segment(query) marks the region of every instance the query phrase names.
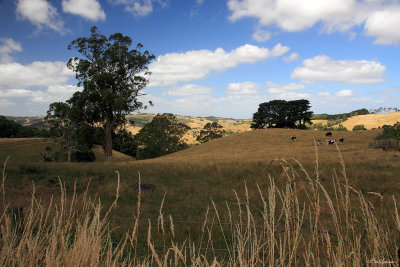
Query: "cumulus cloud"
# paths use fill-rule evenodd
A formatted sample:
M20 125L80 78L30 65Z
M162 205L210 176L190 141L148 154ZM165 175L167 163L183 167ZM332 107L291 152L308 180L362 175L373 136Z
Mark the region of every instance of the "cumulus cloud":
M38 30L42 30L45 27L49 28L58 32L63 33L64 31L64 23L61 18L55 7L45 0L18 0L17 7L16 11L19 18L28 20L36 26Z
M182 86L179 86L181 87L175 86L171 87L168 91L168 94L172 96L188 96L197 95L208 94L212 93L214 89L210 87L207 87L194 84L186 84Z
M63 0L62 3L62 7L64 12L73 14L81 16L87 19L92 21L105 20L106 16L100 4L97 0Z
M0 63L8 63L13 61L11 56L9 54L13 53L14 52L18 52L22 51L22 47L20 43L13 40L14 39L8 38L0 38Z
M400 40L400 36L396 29L399 24L400 4L396 1L356 0L309 0L305 1L293 0L228 0L227 5L231 12L230 20L235 21L247 17L257 18L260 26L276 26L283 30L288 32L305 30L314 26L320 23L322 31L329 33L335 31L344 32L351 31L351 29L364 25L364 29L368 35L376 37L375 44L397 44Z
M383 76L387 67L376 61L358 60L341 60L335 61L324 55L320 55L310 59L304 60L301 67L296 68L291 75L292 78L298 78L307 83L311 83L319 81L342 82L352 84L367 84L383 82L384 80Z
M61 84L66 82L69 78L73 77L73 72L67 68L65 62L55 61L57 62L43 62L37 61L27 65L23 65L18 63L10 63L0 64L0 88L11 87L18 88L22 88L32 86L48 86L54 84Z
M336 96L343 97L349 97L354 96L354 92L351 90L346 89L335 93Z
M385 45L394 44L398 44L400 41L400 32L398 29L398 25L400 25L400 6L396 6L391 9L383 10L374 12L371 16L369 16L365 24L366 35L377 37L375 44Z
M277 57L282 55L288 51L289 47L278 44L272 49L265 48L247 44L228 52L221 48L217 48L215 51L205 50L194 50L183 53L172 53L159 56L156 61L152 62L149 66L149 69L152 73L149 86L166 86L175 84L178 82L190 81L204 78L213 71L221 71L235 67L240 64L247 63L254 63L270 57Z
M228 95L253 95L258 93L260 86L259 84L252 82L243 82L239 83L230 83L227 88L226 90Z
M163 7L167 6L167 1L165 0L113 0L115 1L109 0L113 3L117 4L121 4L125 6L125 10L133 15L138 18L140 17L144 17L148 15L153 12L154 7L154 3L158 3L161 7Z
M276 84L269 81L265 84L269 87L267 91L272 94L281 94L286 93L289 91L297 90L301 90L306 88L305 85L302 84L292 83Z
M288 63L291 62L295 61L299 59L299 54L294 52L292 53L288 56L284 57L284 61Z

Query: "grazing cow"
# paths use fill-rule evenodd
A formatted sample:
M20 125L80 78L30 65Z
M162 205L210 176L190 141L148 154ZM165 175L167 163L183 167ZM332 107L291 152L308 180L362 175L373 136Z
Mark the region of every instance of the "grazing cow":
M332 136L332 132L328 132L327 131L326 136Z
M291 139L291 141L296 141L296 136L292 136Z
M342 138L339 139L339 144L343 144L344 140L343 136Z
M322 145L322 140L321 139L317 139L316 141L317 145L320 145L318 146Z
M140 184L140 190L143 191L149 190L150 192L150 189L153 193L156 189L156 186L153 184ZM139 186L136 182L136 184L131 185L132 188L136 190L139 190Z
M335 144L336 140L326 140L326 144L328 145Z

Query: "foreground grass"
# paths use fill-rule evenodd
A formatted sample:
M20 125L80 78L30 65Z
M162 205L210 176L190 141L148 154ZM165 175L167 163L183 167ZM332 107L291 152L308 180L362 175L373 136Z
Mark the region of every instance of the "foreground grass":
M226 177L213 182L211 179L229 174L225 165L207 165L215 174L200 185L208 186L212 195L207 195L208 200L201 199L195 187L173 185L183 181L175 181L171 174L189 176L202 169L195 165L179 168L179 164L175 166L175 173L170 169L164 170L167 165L158 166L144 162L138 167L144 170L141 175L132 172L132 169L121 174L110 171L118 165L105 165L106 170L111 172L109 181L114 181L106 185L95 184L95 168L91 169L93 173L79 174L91 180L87 188L76 184L69 184L58 180L59 187L53 189L60 192L58 199L42 201L37 196L41 188L36 187L30 198L29 208L24 211L24 221L20 228L17 221L7 212L8 202L5 169L4 167L2 177L3 212L1 219L2 239L1 239L0 263L3 266L373 266L377 264L395 264L398 262L400 219L398 215L397 198L387 193L383 197L381 193L357 189L351 181L342 153L336 152L337 163L325 167L319 160L317 152L314 162L305 166L296 160L274 159L268 165L257 163L247 168L231 165L231 173L244 175L247 171L252 174L243 183L243 175L239 182L222 183ZM170 179L172 183L159 186L158 192L129 191L127 183L140 182L158 171L158 179ZM73 176L84 170L87 165L74 165ZM187 202L174 209L169 203L185 199ZM197 232L189 229L188 224L196 224ZM179 221L184 219L193 221L182 226ZM191 177L200 183L201 177ZM92 186L98 195L90 191ZM258 164L263 168L253 169ZM259 181L252 176L259 175ZM61 165L51 165L55 169ZM207 203L204 210L201 204ZM186 214L185 209L192 211Z

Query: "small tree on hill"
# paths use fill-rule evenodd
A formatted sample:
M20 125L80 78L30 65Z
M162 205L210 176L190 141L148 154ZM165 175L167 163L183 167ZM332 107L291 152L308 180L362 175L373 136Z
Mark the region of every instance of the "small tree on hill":
M215 139L223 137L224 133L225 135L225 130L221 129L224 127L216 122L212 122L214 123L207 123L200 132L200 133L196 140L202 143L208 142Z
M139 147L137 153L136 159L145 159L157 157L182 150L188 147L188 146L185 142L181 140L183 136L190 128L189 126L178 122L176 117L171 114L157 114L149 123L145 124L143 128L135 136L135 141Z

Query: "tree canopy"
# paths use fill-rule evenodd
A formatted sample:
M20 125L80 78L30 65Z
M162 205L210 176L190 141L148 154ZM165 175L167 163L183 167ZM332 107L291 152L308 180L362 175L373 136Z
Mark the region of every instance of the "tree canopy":
M139 42L134 49L129 50L132 43L132 39L119 33L112 34L108 37L98 33L97 27L91 27L91 36L78 38L74 40L69 44L68 49L75 50L81 54L83 58L74 57L69 60L67 66L76 73L76 79L78 79L78 86L83 86L83 91L75 93L69 101L71 104L72 109L82 111L82 116L88 123L102 125L105 135L105 157L106 161L112 161L112 135L116 128L126 122L126 115L132 112L147 107L137 99L142 95L141 91L148 83L148 78L150 74L147 70L148 65L154 58L154 56L147 51L141 52L143 45Z
M225 135L225 130L221 129L224 127L216 122L212 122L214 123L207 123L200 132L200 133L196 140L202 143L208 142L215 139L223 137L224 133Z
M145 159L157 157L182 150L189 146L182 140L183 135L191 128L183 123L178 123L177 118L172 114L157 114L150 123L145 124L143 128L135 136L135 141L138 145L137 154L136 159Z
M301 99L303 100L284 101L286 100L275 100L259 104L259 107L256 113L253 114L253 122L250 127L254 129L271 128L298 128L302 129L306 128L306 123L311 124L311 117L313 113L309 110L311 106L308 100Z

